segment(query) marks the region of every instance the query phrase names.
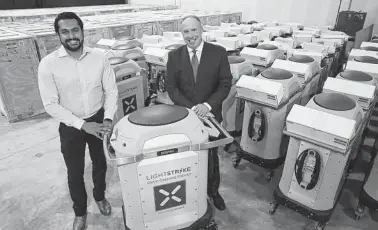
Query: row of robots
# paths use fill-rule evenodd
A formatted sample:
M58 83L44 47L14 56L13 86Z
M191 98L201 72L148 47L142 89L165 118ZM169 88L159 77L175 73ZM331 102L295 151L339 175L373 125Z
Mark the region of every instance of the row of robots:
M360 49L352 49L341 73L332 73L330 66L336 63L326 61L330 58L342 54L349 37L339 32L307 27L294 23L280 24L271 22L267 23L239 24L223 23L219 26L204 26L203 40L223 46L229 53L229 61L233 79L231 91L223 104L223 126L229 133L241 136L233 162L235 168L243 159L266 169L266 179L270 181L275 170L283 164L283 172L278 186L275 191L270 213L274 214L279 205L283 205L318 222L316 229L323 229L328 221L335 207L352 164L357 158L364 140L363 134L368 124L376 102L378 75L378 41L362 42ZM173 104L164 88L168 53L185 44L181 34L177 32L164 32L163 36L144 36L140 39L128 38L117 40L101 40L97 46L108 56L116 75L120 96L118 120L139 108L155 104ZM371 170L367 173L356 214L357 218L362 215L365 206L378 211L377 179L378 175L378 163L374 164L375 155L371 155Z

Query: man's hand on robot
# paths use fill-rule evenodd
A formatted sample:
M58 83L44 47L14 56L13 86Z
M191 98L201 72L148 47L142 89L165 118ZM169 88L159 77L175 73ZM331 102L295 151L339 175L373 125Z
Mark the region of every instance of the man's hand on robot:
M110 135L110 134L112 130L112 121L108 120L104 120L102 124L100 126L100 131L102 135L101 134L102 138L105 134Z
M204 104L199 104L197 105L193 108L193 109L196 114L201 117L204 117L210 112L208 107Z
M94 122L85 122L82 127L82 131L83 130L87 133L95 136L100 139L102 139L101 135L99 134L101 134L100 127L101 129L101 124Z

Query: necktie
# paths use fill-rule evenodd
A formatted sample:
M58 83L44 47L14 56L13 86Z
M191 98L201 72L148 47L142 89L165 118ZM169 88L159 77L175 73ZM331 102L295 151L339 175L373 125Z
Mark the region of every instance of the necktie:
M192 50L193 54L191 61L192 69L193 69L194 81L196 82L198 67L199 63L198 65L198 59L196 54L196 50L192 49L194 50Z

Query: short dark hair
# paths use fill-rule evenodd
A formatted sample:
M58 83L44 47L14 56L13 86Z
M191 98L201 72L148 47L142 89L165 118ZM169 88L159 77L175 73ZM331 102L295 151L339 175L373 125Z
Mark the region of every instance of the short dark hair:
M83 29L83 22L78 15L72 12L63 12L59 14L58 14L56 18L55 17L54 28L56 33L58 34L59 32L59 26L58 24L60 20L71 19L76 19L82 31Z
M185 16L183 19L182 17L181 23L182 25L183 21L184 21L189 18L191 18L197 20L202 26L202 23L199 17L195 15L189 15Z

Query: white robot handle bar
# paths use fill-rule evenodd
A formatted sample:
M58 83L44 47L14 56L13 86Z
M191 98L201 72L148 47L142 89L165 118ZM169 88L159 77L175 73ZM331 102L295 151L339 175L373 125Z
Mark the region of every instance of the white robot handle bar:
M200 118L203 122L207 124L210 128L205 126L208 131L210 135L213 134L222 134L220 138L216 139L216 140L205 143L195 144L191 144L187 146L182 146L178 149L184 150L188 150L195 151L205 150L217 147L226 145L232 143L235 139L212 117L208 117L204 118ZM132 156L119 158L110 153L109 148L109 135L105 134L103 138L103 144L104 154L108 162L115 162L119 165L132 164L140 161L146 158L150 158L156 156L156 154L149 153L145 153L141 152ZM210 130L212 129L216 129L219 131Z

